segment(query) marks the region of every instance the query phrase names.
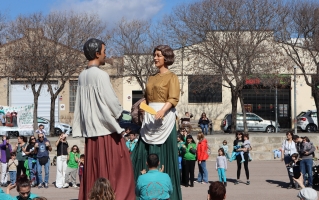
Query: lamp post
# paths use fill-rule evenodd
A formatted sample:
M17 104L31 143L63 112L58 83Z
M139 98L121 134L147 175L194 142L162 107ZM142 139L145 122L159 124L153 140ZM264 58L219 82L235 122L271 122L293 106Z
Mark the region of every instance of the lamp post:
M297 113L296 115L297 111L296 113L297 106L296 93L296 70L298 66L294 66L294 134L297 134L297 117L296 119Z

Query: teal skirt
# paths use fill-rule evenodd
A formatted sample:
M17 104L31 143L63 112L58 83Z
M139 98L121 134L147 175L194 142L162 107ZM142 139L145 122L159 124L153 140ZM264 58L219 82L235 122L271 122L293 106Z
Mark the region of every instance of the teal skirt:
M145 143L140 137L138 142L132 152L131 157L134 170L134 178L136 183L139 175L141 175L141 171L144 169L148 170L146 163L149 154L154 153L158 155L160 162L160 167L164 164L164 172L170 176L172 183L173 189L173 193L170 197L170 199L175 200L182 200L181 188L180 183L180 177L178 157L177 136L176 128L175 125L164 144L157 145L149 144Z

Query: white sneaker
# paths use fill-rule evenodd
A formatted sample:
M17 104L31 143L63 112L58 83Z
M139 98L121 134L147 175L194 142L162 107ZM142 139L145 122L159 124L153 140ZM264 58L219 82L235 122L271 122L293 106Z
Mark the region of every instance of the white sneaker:
M75 184L72 184L73 189L74 188L78 188L79 187Z
M63 188L68 188L69 186L69 184L68 183L64 183Z

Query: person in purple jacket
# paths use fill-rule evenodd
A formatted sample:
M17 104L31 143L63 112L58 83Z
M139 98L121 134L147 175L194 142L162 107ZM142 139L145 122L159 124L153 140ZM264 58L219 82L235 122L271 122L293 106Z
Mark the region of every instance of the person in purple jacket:
M7 164L9 160L11 157L10 153L12 152L12 148L10 144L9 143L9 139L11 138L4 136L2 136L2 144L0 144L1 158L0 157L1 167L1 186L6 187L8 186L7 181L8 175L7 168Z

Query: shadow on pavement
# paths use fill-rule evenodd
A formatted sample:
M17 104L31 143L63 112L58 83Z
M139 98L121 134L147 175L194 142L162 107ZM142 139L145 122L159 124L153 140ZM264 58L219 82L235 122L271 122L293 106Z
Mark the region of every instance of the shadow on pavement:
M267 180L265 181L271 184L277 184L277 187L286 188L288 187L288 184L285 182L274 180Z

